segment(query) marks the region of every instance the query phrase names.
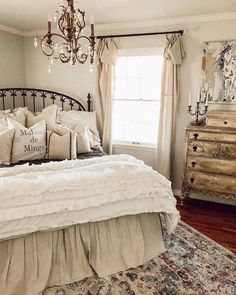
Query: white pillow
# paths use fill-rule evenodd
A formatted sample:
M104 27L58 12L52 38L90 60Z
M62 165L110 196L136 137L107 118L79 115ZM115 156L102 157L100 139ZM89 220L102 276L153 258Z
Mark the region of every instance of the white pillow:
M48 127L47 127L49 131L53 131L54 132L58 135L63 136L69 133L71 134L71 142L70 140L69 145L71 148L70 157L65 159L76 159L77 157L76 139L77 131L74 131L70 129L57 124L53 124L55 125L48 125ZM64 157L62 155L62 157L60 159Z
M7 118L9 118L13 120L18 122L24 126L25 126L26 122L26 116L28 112L29 112L27 107L23 108L21 107L14 109L11 113L11 110L0 111L0 121L7 120Z
M25 127L19 123L8 118L8 128L15 128L15 134L13 142L12 155L12 162L15 163L22 161L36 160L45 158L46 154L46 125L45 121L41 121L30 128L29 129Z
M57 121L57 116L58 112L60 109L57 105L53 104L55 105L51 105L42 110L42 112L35 114L34 114L31 112L30 111L27 115L26 121L27 125L28 128L39 122L43 120L47 123L46 124L52 125L56 123Z
M83 127L87 127L88 129L90 143L90 147L92 148L96 148L101 147L101 141L99 135L99 133L97 127L96 112L73 111L60 111L58 117L58 122L64 126L69 128L74 129L78 126L81 130Z
M10 129L0 132L0 165L10 165L11 161L11 156L13 141L14 136L15 132L15 129Z
M52 126L48 125L48 130L49 130L53 131L62 136L70 132L76 132L76 146L77 146L76 150L76 154L87 153L91 152L90 143L89 138L88 131L87 127L83 127L81 130L79 127L74 128L76 129L70 129L72 128L65 127L59 124L56 124Z
M68 160L75 159L77 158L76 151L76 138L77 132L71 132L67 133L64 135L60 135L53 131L47 131L47 143L48 145L47 150L48 158L52 160Z

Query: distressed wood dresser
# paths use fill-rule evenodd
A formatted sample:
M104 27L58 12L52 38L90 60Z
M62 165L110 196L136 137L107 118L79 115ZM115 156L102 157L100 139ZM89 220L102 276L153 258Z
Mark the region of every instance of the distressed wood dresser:
M217 111L213 111L208 113L206 120L203 126L190 125L186 129L186 146L183 179L182 185L181 202L183 206L185 197L189 197L190 192L197 192L208 196L212 196L222 198L228 198L236 200L236 112Z

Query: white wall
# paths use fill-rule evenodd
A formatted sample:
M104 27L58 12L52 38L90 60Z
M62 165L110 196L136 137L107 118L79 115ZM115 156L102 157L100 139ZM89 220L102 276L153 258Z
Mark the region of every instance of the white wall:
M183 165L185 137L185 133L184 128L193 118L187 115L188 93L190 88L196 95L201 78L201 63L203 43L205 41L223 40L236 39L236 20L222 21L190 24L150 28L134 30L132 31L157 31L179 29L185 29L186 33L184 37L184 41L186 56L181 69L181 95L178 113L176 136L177 139L175 151L175 160L173 163L173 169L174 173L173 186L175 190L180 190L181 186L181 182ZM47 74L47 61L40 51L40 49L34 49L32 43L34 38L25 38L26 73L27 81L27 86L48 88L65 92L76 96L85 97L88 91L95 94L96 84L96 75L89 72L88 66L77 66L74 68L69 65L56 64L51 76ZM154 47L164 46L166 41L164 36L154 36L150 37L139 37L116 40L119 48ZM155 152L151 151L118 147L114 147L114 153L129 153L145 160L148 164L153 165ZM125 30L121 30L113 33L125 33Z
M89 64L83 65L78 65L72 66L69 64L63 64L57 60L52 67L52 72L50 75L48 72L48 61L46 56L42 54L40 46L38 48L34 48L33 44L34 38L28 36L25 40L25 48L26 70L26 81L27 87L39 88L57 91L72 96L72 97L84 99L86 101L87 96L89 92L93 95L95 94L95 90L96 72L92 73L90 72Z
M24 38L7 32L0 31L0 88L15 87L25 87L26 85L25 67L24 50Z

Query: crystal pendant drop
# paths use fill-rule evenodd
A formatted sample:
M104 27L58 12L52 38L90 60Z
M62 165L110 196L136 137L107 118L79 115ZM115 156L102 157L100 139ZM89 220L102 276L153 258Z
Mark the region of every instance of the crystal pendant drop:
M37 48L38 46L37 38L35 38L34 41L34 47Z
M57 16L55 12L53 18L53 19L56 24L57 21Z
M51 63L49 58L48 60L48 70L49 76L51 73Z

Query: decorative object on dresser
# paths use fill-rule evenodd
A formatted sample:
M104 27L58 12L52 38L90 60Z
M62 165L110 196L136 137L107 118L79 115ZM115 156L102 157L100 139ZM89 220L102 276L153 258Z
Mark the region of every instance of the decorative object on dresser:
M196 192L201 193L207 196L211 196L236 200L236 112L228 111L212 111L207 114L205 122L202 122L202 126L198 125L192 124L186 128L186 150L184 168L182 187L181 200L182 206L185 198L189 197L190 192Z
M199 120L199 116L205 116L208 111L208 97L205 104L205 109L203 110L202 111L200 106L201 100L201 88L199 88L199 94L198 99L196 103L195 111L192 110L193 105L192 104L192 94L190 90L189 93L189 98L188 113L191 115L196 116L196 125L198 125L202 123Z

